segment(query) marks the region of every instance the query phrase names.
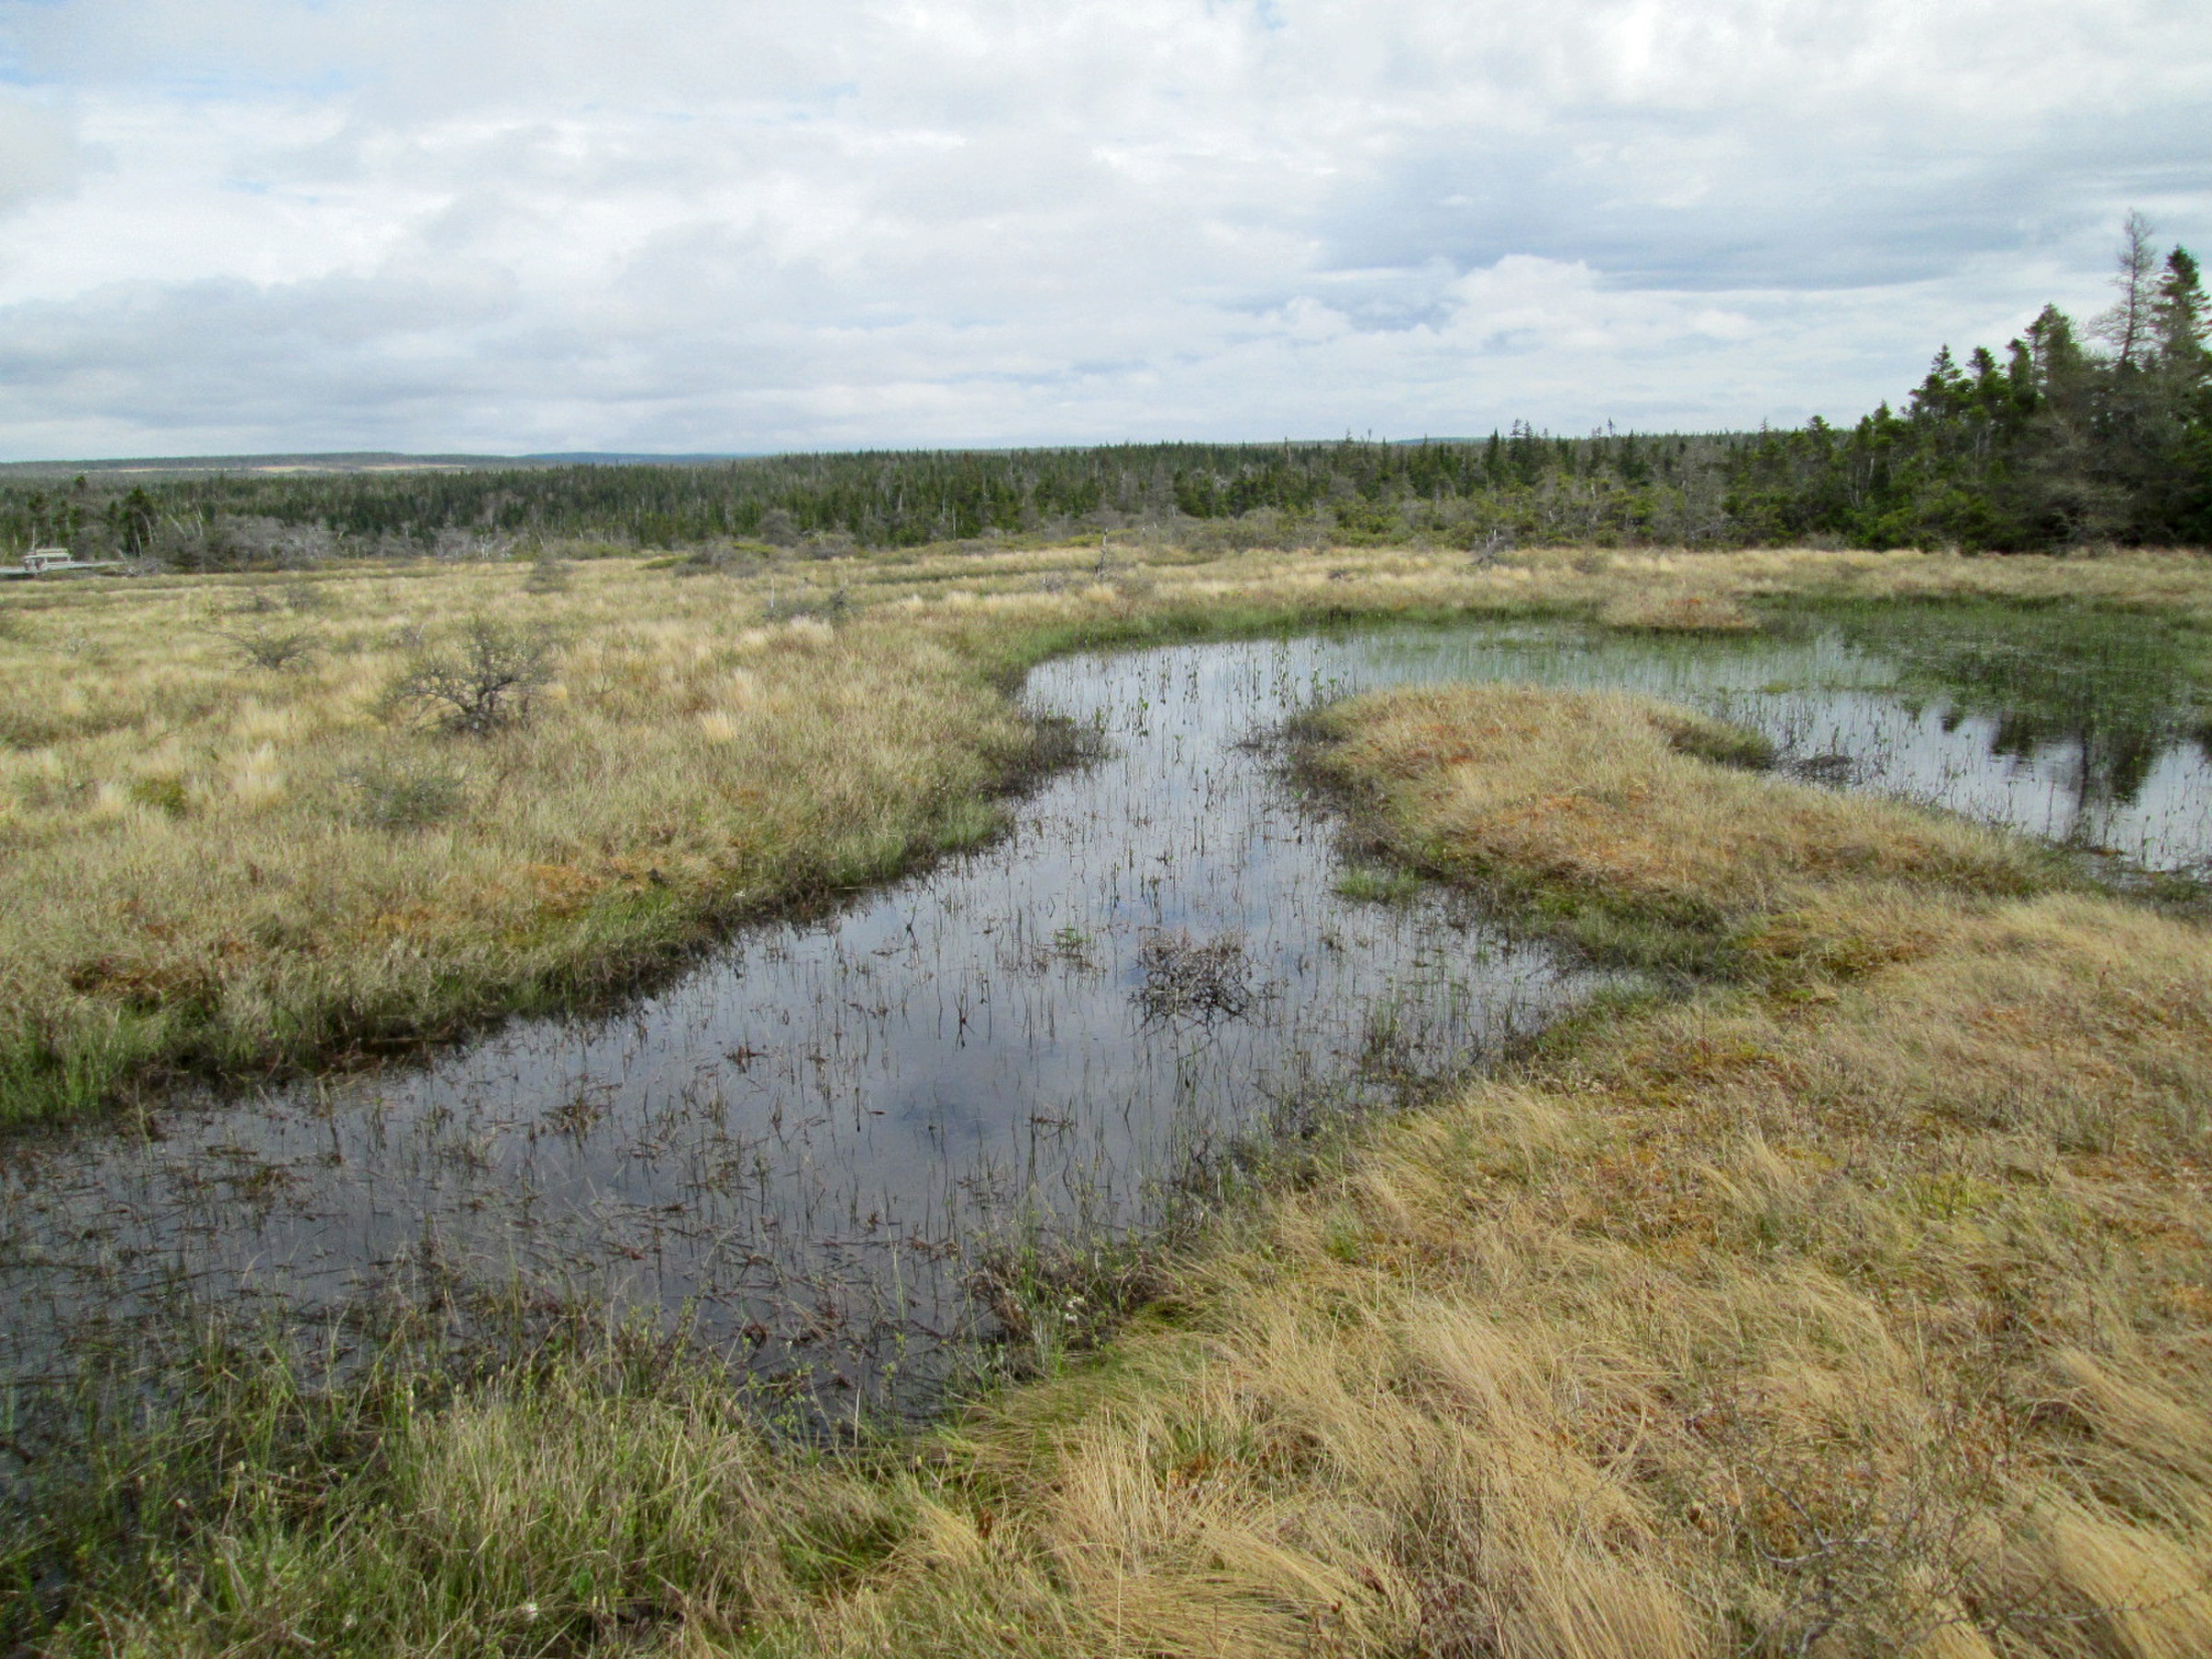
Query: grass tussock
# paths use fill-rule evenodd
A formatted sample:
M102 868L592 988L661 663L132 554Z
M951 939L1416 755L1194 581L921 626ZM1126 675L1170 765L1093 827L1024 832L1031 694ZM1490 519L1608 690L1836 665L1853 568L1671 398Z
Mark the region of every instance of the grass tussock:
M1712 962L1715 956L1773 944L1771 918L1845 882L2020 896L2053 879L2051 859L2020 840L1877 797L1839 794L1758 774L1769 753L1758 738L1691 713L1621 694L1571 694L1532 688L1441 687L1356 701L1318 717L1317 770L1363 798L1382 844L1400 858L1496 892L1597 946L1641 960Z
M1624 595L1606 602L1599 609L1598 619L1606 626L1621 629L1681 633L1742 633L1756 630L1759 620L1735 599L1693 592L1661 592Z

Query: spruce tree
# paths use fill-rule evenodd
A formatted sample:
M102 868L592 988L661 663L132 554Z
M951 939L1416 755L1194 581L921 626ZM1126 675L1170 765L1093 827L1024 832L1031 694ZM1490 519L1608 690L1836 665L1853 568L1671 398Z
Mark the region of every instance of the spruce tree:
M2212 301L2207 300L2198 264L2185 248L2177 246L2171 252L2152 305L2152 330L2159 372L2192 394L2202 389L2212 370L2212 353L2207 352L2206 336L2212 326Z
M2153 312L2158 289L2157 263L2150 222L2139 212L2130 212L2125 222L2112 284L2121 297L2094 324L2094 332L2112 347L2114 366L2124 373L2146 367L2153 352Z

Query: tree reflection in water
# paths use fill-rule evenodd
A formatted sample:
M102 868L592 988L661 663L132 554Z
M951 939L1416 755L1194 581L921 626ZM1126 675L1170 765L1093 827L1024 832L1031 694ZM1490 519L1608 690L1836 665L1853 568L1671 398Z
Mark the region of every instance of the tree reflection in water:
M1947 731L1976 716L1992 721L1991 751L1996 755L2028 762L2061 746L2073 751L2070 841L2094 842L2097 826L2112 809L2135 806L2159 759L2171 748L2193 741L2212 760L2212 725L2197 704L2193 669L2205 646L2187 620L2156 613L2064 605L2028 606L1983 601L1841 607L1827 618L1855 643L1891 657L1909 688L1946 695Z

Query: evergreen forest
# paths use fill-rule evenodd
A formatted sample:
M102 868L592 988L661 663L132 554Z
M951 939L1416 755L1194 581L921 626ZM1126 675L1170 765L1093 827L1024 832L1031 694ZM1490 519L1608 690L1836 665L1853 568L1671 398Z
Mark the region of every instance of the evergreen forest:
M349 555L499 554L551 543L616 550L753 542L832 553L994 537L1161 526L1196 546L1359 545L1404 539L1480 549L1528 544L1921 546L1996 552L2128 545L2212 546L2212 318L2197 261L2180 246L2159 255L2140 216L2128 219L2110 308L2085 324L2049 306L2002 350L1942 351L1900 409L1885 405L1847 428L1816 418L1802 429L1717 434L1550 436L1521 423L1484 440L1164 443L1056 449L819 453L688 463L476 465L369 471L184 472L152 477L91 467L73 480L26 476L0 484L0 548L65 545L83 557L149 559L184 569L248 568Z

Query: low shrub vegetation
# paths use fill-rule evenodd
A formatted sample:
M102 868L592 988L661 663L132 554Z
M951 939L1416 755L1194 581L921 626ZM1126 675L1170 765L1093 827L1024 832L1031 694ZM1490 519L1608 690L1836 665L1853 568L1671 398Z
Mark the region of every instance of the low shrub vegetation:
M527 722L538 695L550 677L551 642L540 632L480 614L468 619L454 637L440 644L418 647L384 692L383 708L394 717L453 735L485 737Z

